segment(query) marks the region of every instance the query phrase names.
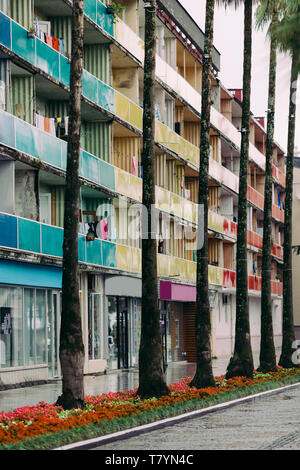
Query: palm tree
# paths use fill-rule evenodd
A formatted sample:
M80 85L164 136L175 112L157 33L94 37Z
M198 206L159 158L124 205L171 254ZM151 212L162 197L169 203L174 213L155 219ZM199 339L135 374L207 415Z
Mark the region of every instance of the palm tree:
M142 218L142 304L141 337L139 356L139 386L136 394L143 398L156 397L168 394L169 390L166 384L163 369L163 359L160 329L160 315L158 301L157 262L157 255L156 240L152 235L151 229L154 225L151 219L155 202L154 159L155 159L154 146L155 125L154 100L155 66L156 38L155 31L156 7L156 0L145 1L145 46L144 79L143 118L143 150L142 155L143 177L143 206L147 211L147 216Z
M290 54L292 59L290 83L289 113L286 170L286 187L285 208L284 231L284 254L283 277L283 330L282 349L279 364L284 367L296 367L292 361L293 347L293 343L295 339L293 313L292 270L292 212L293 190L293 178L295 131L296 105L297 80L300 70L300 39L299 35L300 13L300 4L299 0L286 0L284 3L285 13L276 30L277 39L281 50Z
M257 26L261 27L270 22L268 33L270 37L269 81L268 98L266 150L265 186L264 191L264 212L263 235L262 274L261 313L261 324L260 361L259 370L265 373L276 370L276 357L273 333L272 312L271 283L271 260L272 226L272 173L273 151L274 126L276 79L277 45L274 33L274 28L277 24L280 0L263 0L256 11Z
M201 121L200 146L200 160L199 179L198 202L199 206L204 210L204 222L203 227L200 227L200 217L198 217L198 230L203 230L203 245L201 249L197 249L196 316L196 322L195 326L196 336L196 370L195 375L189 386L199 388L216 385L215 384L212 368L211 347L210 338L211 330L210 309L208 291L208 177L210 144L209 140L210 128L211 83L211 77L210 79L212 59L213 31L214 9L214 0L206 0L205 36L204 51L202 69L202 98Z
M63 255L62 307L60 337L60 360L62 372L62 393L56 402L65 409L84 408L84 385L83 380L84 348L82 336L81 317L79 297L78 243L79 181L80 133L81 123L81 101L83 54L83 18L84 0L74 0L72 14L72 46L70 80L69 121L69 132L67 154L66 186L65 205Z
M247 242L247 178L249 151L250 100L251 84L251 65L252 43L252 6L253 0L244 0L244 47L243 70L243 89L242 112L241 135L240 165L239 176L238 220L237 237L236 272L236 310L235 341L234 352L227 367L226 378L231 378L235 376L243 376L252 377L254 368L250 335L248 292Z

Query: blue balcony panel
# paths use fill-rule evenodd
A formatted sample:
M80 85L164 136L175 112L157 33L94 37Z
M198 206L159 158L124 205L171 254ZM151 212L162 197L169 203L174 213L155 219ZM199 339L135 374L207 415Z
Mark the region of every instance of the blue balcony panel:
M18 248L18 240L17 233L18 229L17 224L17 219L15 216L11 216L7 214L0 213L0 246L8 247L13 248Z
M39 39L36 39L36 66L41 69L46 73L59 81L60 79L60 73L59 54L56 50L50 47Z
M10 29L11 20L6 16L2 13L0 11L0 42L9 49L11 49L11 27Z

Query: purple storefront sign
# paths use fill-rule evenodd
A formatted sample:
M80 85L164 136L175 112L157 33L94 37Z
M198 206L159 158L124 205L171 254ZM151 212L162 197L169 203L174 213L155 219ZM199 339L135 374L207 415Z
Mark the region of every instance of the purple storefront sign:
M177 284L167 281L160 281L160 300L180 301L183 302L196 302L196 287L188 285Z

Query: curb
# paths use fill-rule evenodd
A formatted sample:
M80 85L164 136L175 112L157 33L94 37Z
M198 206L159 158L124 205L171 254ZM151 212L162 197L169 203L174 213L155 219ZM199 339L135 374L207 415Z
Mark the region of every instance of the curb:
M237 405L283 392L300 386L300 382L297 383L262 392L215 405L205 408L186 413L144 425L139 426L110 434L66 445L53 449L54 450L87 450L116 441L123 440L156 430L160 429L167 426L174 425L187 420L198 418L205 415L232 407Z

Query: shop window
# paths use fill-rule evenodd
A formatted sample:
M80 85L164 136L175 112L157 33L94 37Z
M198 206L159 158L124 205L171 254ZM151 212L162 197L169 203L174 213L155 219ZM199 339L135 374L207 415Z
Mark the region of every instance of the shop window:
M23 348L22 333L22 290L18 288L0 287L0 367L2 368L22 365L22 352Z
M100 359L101 355L101 295L97 293L89 293L88 298L88 355L90 360L96 359Z

